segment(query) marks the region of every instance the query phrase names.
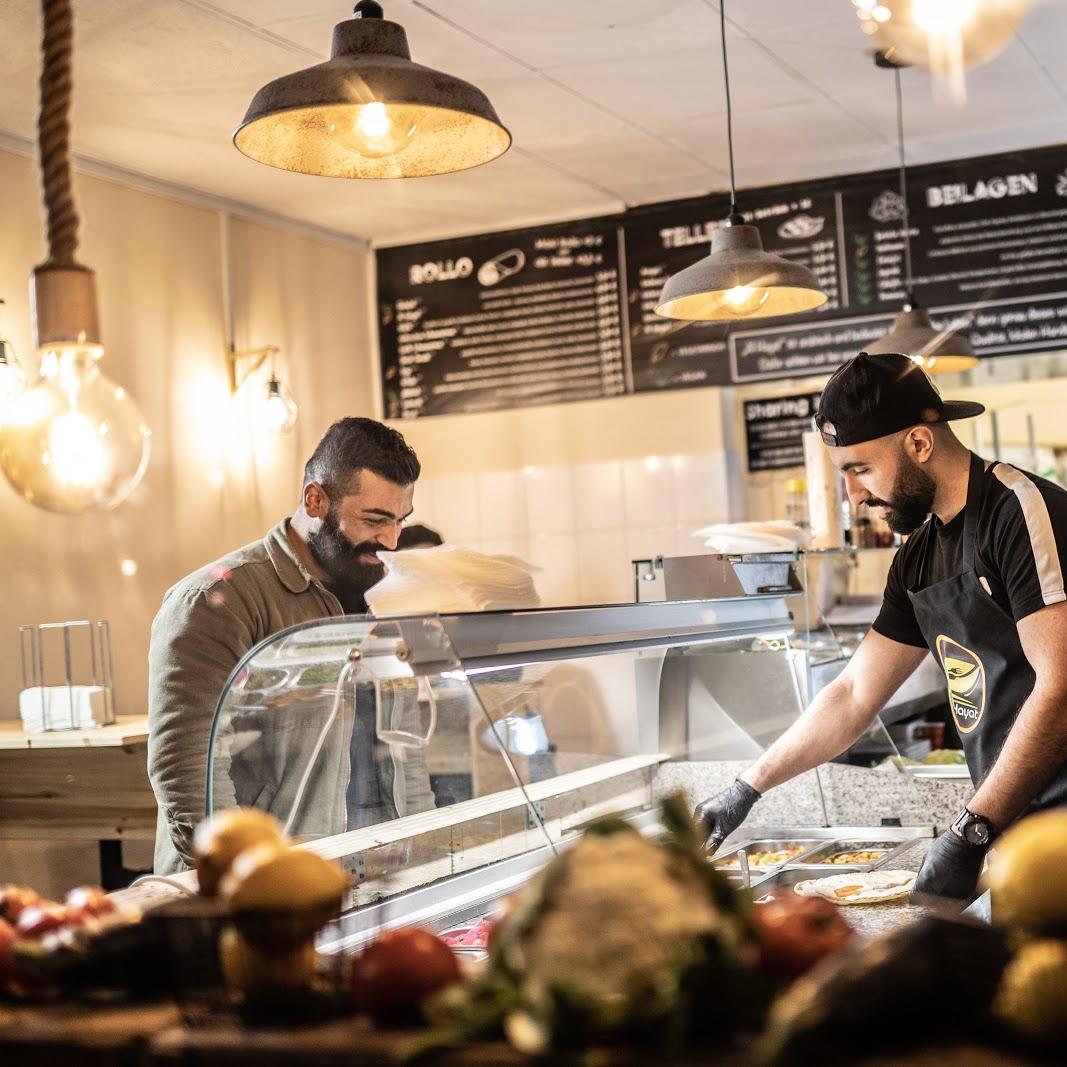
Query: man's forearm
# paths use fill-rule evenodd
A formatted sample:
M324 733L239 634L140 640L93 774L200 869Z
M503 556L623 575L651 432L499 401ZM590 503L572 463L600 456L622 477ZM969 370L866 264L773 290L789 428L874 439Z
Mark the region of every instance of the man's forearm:
M1067 760L1067 693L1057 688L1042 688L1039 683L1024 704L1010 730L994 765L978 788L968 806L971 810L988 818L996 827L1003 828L1023 811Z
M762 793L801 773L834 758L850 746L869 725L876 710L862 705L856 700L853 689L846 678L840 677L820 691L801 717L740 777Z

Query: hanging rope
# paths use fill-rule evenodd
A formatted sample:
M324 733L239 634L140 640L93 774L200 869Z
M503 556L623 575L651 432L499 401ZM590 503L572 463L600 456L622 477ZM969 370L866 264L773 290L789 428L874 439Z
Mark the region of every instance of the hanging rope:
M38 124L38 141L44 204L46 210L49 248L45 267L78 267L75 259L79 221L73 198L69 152L69 114L72 95L72 63L73 23L70 0L42 0L43 30L42 50L43 60L40 81L40 110Z

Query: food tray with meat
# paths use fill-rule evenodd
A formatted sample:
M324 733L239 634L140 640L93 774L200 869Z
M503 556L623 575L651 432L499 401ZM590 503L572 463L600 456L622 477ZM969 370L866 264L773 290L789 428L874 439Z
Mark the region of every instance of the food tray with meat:
M845 867L867 870L882 866L911 843L898 841L848 838L831 841L816 849L807 853L796 865L802 865L806 867L823 867L835 870Z

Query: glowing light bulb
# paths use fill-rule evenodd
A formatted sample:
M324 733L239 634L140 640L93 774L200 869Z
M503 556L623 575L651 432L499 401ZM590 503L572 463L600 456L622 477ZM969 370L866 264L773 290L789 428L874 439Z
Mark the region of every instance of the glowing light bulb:
M76 512L94 508L113 508L126 499L142 478L148 462L150 433L137 406L124 390L101 374L96 364L103 352L102 346L70 344L46 351L41 359L40 378L0 410L0 468L12 486L31 504L53 511Z
M341 123L331 124L330 130L348 149L365 158L382 158L396 154L407 148L416 134L421 113L421 108L389 105L376 101L358 106L357 114L350 127L346 128Z
M74 490L85 490L104 480L107 472L107 457L98 428L90 418L79 412L57 415L51 422L48 438L49 446L46 456L55 477Z
M974 16L978 8L978 0L912 0L911 11L914 22L925 34L932 35L961 32Z
M0 340L0 407L13 399L24 390L27 383L27 379L25 373L10 352L10 347Z
M121 561L120 566L120 571L124 577L132 578L138 573L139 567L136 561L131 558L126 558Z
M726 308L732 315L742 317L756 313L766 302L770 294L769 289L758 286L736 286L724 292L723 300Z
M265 430L275 433L287 432L295 425L298 413L297 405L283 385L276 377L272 377L268 384L267 393L258 406L257 415L258 422Z
M963 101L963 71L995 56L1011 41L1032 4L1032 0L880 0L874 5L856 3L856 12L866 33L874 35L883 50L892 52L897 60L931 69L944 81L958 100Z

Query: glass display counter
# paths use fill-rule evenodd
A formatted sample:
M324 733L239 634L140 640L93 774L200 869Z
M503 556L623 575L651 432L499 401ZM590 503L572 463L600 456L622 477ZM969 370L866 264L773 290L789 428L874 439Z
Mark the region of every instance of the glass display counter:
M239 804L268 810L309 847L342 863L354 882L336 937L356 940L401 917L436 922L503 894L594 819L611 812L646 824L653 816L657 775L665 763L751 759L779 735L802 711L801 660L790 642L793 629L785 596L755 595L700 601L446 616L356 617L305 624L276 634L247 655L230 678L216 711L209 754L209 812Z

